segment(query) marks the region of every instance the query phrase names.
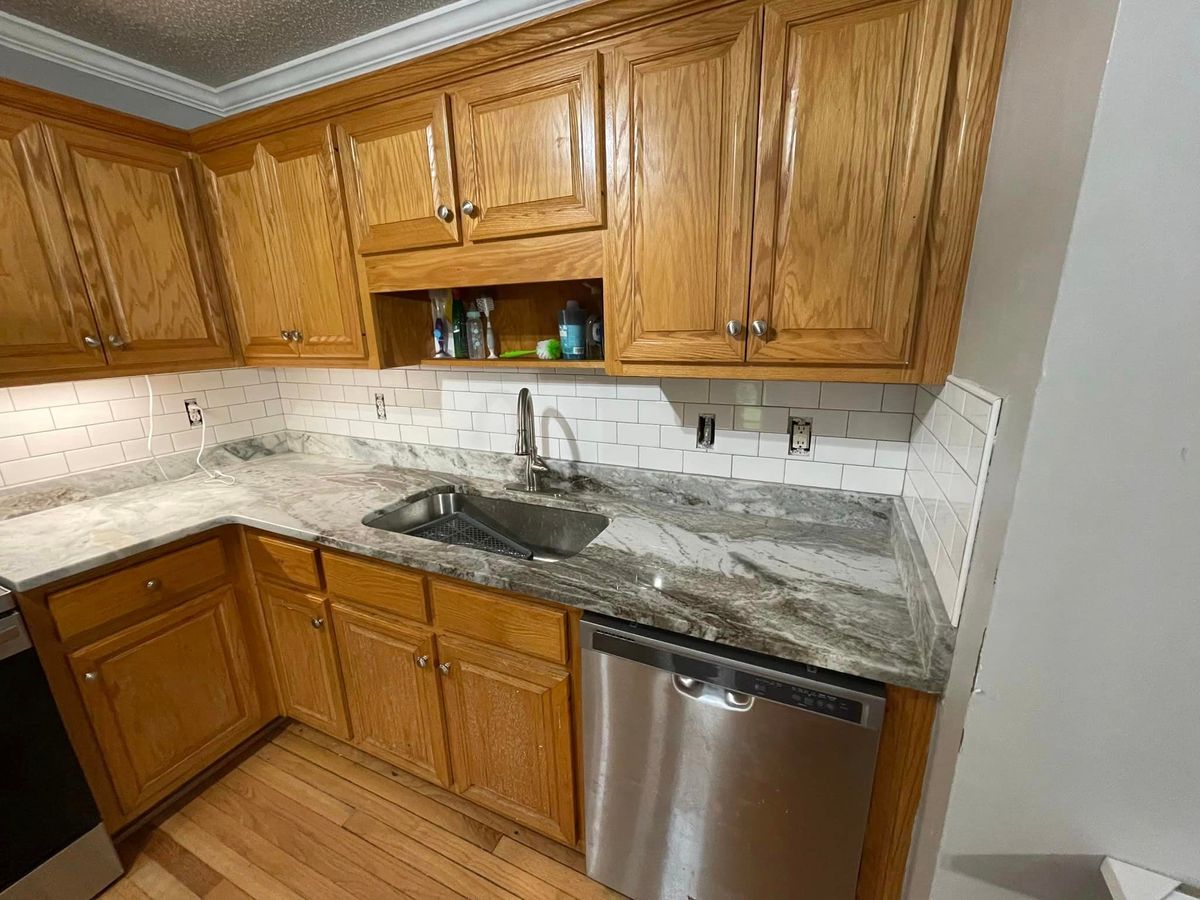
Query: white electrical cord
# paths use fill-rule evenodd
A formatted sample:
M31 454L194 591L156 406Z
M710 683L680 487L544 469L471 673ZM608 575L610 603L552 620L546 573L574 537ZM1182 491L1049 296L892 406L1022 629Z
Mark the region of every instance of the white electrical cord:
M149 424L147 438L147 451L165 480L170 481L184 479L198 473L190 473L177 479L170 479L157 457L153 447L154 425L154 398L152 385L149 376L144 376L148 393ZM235 477L226 474L217 469L210 470L202 463L201 458L206 442L206 422L203 415L204 409L200 406L201 416L201 435L199 448L195 460L196 465L210 480L214 480L231 487L236 481Z

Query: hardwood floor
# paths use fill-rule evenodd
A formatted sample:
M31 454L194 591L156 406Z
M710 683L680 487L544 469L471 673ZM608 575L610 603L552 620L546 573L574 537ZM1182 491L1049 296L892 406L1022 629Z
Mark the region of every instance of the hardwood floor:
M121 848L128 873L102 896L114 900L194 898L306 898L340 900L355 898L493 898L497 900L622 898L584 875L582 855L301 724L291 724L152 828L132 836Z

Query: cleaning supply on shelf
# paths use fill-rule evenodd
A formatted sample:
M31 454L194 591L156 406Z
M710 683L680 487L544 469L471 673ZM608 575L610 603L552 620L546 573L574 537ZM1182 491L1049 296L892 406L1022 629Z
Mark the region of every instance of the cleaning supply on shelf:
M568 360L580 360L585 359L585 334L586 316L578 301L569 300L564 309L559 314L559 330L562 354L562 358Z
M485 359L486 353L484 331L480 313L476 310L469 310L466 315L466 336L469 359L476 360Z
M461 290L453 289L452 294L451 316L452 320L452 354L454 358L468 358L468 353L466 339L466 327L465 308Z
M523 358L537 355L537 349L528 349L526 350L512 350L503 352L499 356L500 359L510 359Z
M593 314L587 317L585 328L585 352L587 360L600 360L604 359L603 348L603 321L601 315Z
M483 315L485 320L487 359L497 359L497 344L490 317L495 305L495 299L489 294L482 294L476 300L476 306Z
M451 334L448 326L451 297L450 290L436 289L428 292L430 298L433 323L434 351L433 358L441 359L450 357L448 350L451 340Z
M537 343L536 354L539 359L548 360L559 359L561 356L561 341L554 339L541 340Z

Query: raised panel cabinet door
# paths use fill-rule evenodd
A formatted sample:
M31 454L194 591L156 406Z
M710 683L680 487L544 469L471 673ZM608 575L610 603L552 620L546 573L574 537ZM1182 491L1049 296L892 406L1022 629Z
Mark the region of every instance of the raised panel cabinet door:
M571 732L570 673L564 668L491 649L483 644L439 635L439 676L442 680L450 738L455 789L465 797L564 843L573 844L576 834L575 776Z
M432 631L399 623L392 619L342 602L333 602L332 609L355 745L410 772L449 787L449 768L439 687L435 664Z
M260 582L260 591L265 607L278 677L286 714L336 737L349 740L350 734L342 683L327 601L322 597L271 583Z
M749 284L760 16L757 6L742 5L644 31L616 46L608 61L608 144L612 157L608 178L612 219L606 241L606 300L614 323L611 342L618 360L666 362L743 361L745 352L747 303Z
M558 55L476 79L456 88L452 95L455 150L459 177L462 219L468 240L476 241L566 231L603 225L600 161L599 58L594 51Z
M263 140L264 176L269 197L268 218L274 250L271 256L274 277L299 313L294 329L300 332L298 343L300 356L333 360L362 360L366 355L362 310L330 126L322 125L290 130Z
M54 125L50 130L69 221L111 366L128 367L195 362L226 362L232 359L229 332L218 289L189 155L179 150L66 125Z
M270 164L258 143L206 154L200 161L201 176L222 275L246 362L294 358L299 354L299 342L289 338L290 332L298 327L299 313L292 296L276 279L274 272L281 264L272 257L279 252L273 239L277 230L270 221L273 211L264 172Z
M750 318L762 324L749 339L748 358L752 363L899 365L909 363L918 316L919 280L957 4L944 0L905 0L867 4L817 4L812 0L773 0L766 4L763 60L762 117Z
M67 378L73 370L104 367L106 360L70 234L44 132L35 120L7 106L0 110L0 252L0 377L25 373L60 372Z
M459 211L450 159L448 98L444 92L381 104L338 120L336 127L340 161L355 248L359 253L367 254L457 244L460 240Z
M91 723L124 812L132 814L145 808L232 749L263 723L233 587L224 586L119 632L72 654L70 660Z

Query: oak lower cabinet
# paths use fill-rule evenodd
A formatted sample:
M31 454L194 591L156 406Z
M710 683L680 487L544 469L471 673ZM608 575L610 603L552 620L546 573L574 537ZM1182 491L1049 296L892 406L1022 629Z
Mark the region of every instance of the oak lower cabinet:
M350 732L327 600L322 596L266 581L260 581L260 589L267 618L285 714L342 739L349 739Z
M334 601L332 610L355 745L408 771L447 787L451 786L445 733L442 720L441 687L436 672L433 631L348 603Z
M70 654L69 662L120 805L127 818L141 812L238 745L264 723L234 590L226 585L117 632Z
M438 639L440 665L444 667L447 722L450 730L455 787L463 796L563 842L573 844L576 837L575 771L572 742L570 672L565 668L492 648L485 644L445 634Z

